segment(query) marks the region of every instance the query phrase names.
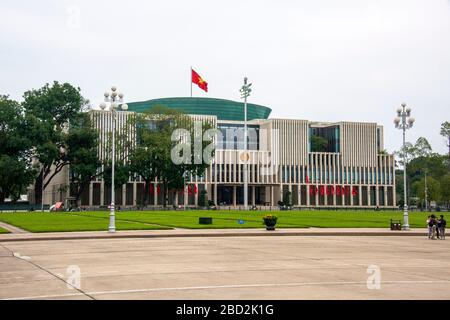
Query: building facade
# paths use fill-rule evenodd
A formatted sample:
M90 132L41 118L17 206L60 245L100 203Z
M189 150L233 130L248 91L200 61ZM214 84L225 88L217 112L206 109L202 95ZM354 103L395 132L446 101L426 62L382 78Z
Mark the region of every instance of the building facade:
M142 112L158 105L179 110L190 115L194 121L208 121L221 133L216 136L216 149L213 161L202 177L188 177L184 191L172 191L169 197L170 205L197 206L201 190L207 190L208 198L218 205L243 206L243 181L244 163L248 164L249 205L264 206L276 206L286 193L290 191L293 207L325 207L340 208L349 207L372 208L376 207L387 208L396 206L395 191L395 164L394 157L385 153L383 143L383 127L374 123L349 122L324 123L305 120L268 118L272 109L254 104L248 104L248 130L247 153L244 153L243 135L244 119L244 108L242 103L227 100L204 98L167 98L133 103L129 103L129 111L116 113L116 133L130 132L128 119L138 112ZM130 176L129 182L117 189L115 203L121 206L139 206L143 201L145 186L140 177ZM108 111L91 111L93 122L99 133L99 156L101 160L109 158L107 146L112 126L112 114ZM99 178L92 182L81 198L81 205L89 207L106 206L110 204L110 187ZM68 194L51 192L54 190L63 190L62 186L68 183L68 173L62 173L66 178L57 178L57 185L51 185L46 193L47 204L63 200ZM150 204L156 206L162 205L163 199L157 179L150 188ZM131 132L128 139L136 139Z

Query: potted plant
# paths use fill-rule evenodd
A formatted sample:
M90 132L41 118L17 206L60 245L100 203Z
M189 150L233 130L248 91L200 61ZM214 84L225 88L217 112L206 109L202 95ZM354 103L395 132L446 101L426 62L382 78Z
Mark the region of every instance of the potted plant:
M277 222L277 216L273 215L267 215L263 217L263 224L266 225L266 230L271 231L275 230L275 226Z

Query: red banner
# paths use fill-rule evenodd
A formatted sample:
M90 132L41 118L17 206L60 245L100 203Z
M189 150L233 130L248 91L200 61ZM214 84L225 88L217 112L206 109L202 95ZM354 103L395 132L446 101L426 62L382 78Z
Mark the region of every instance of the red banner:
M341 185L335 186L329 186L321 185L319 186L310 186L310 190L309 192L311 196L316 196L314 195L319 194L321 196L327 195L328 196L334 195L341 196L347 196L351 194L353 196L358 196L358 187L356 186L350 187L352 186L339 186Z

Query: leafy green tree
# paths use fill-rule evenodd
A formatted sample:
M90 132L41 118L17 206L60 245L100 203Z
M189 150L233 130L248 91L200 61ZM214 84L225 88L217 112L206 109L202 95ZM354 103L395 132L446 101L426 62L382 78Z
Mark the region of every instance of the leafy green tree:
M89 185L91 180L102 174L99 170L101 164L98 158L98 132L93 128L88 114L84 114L78 118L77 121L72 121L70 124L69 130L64 142L67 149L67 160L70 164L71 190L71 195L75 197L77 203L79 206L80 197L83 192Z
M198 203L200 207L207 207L208 205L208 195L206 190L202 190L200 193L199 199Z
M450 171L450 122L447 121L443 123L442 122L441 127L440 134L444 137L445 137L447 145L449 149L448 154L448 166Z
M450 206L450 173L448 174L447 174L440 179L441 193L441 198L442 202L446 203L448 207L449 204Z
M30 142L26 136L26 129L23 115L23 111L19 103L4 95L0 95L0 203L4 203L6 197L12 197L13 201L19 199L21 194L25 192L26 186L31 183L35 173L32 167L28 151L30 147Z
M18 200L22 194L26 191L26 187L32 180L34 176L34 172L27 166L26 161L19 159L15 157L2 154L0 157L0 204L4 203L6 197L11 197L14 202Z
M431 155L418 157L414 159L408 164L407 169L407 175L413 182L419 180L424 177L426 171L428 176L430 176L438 180L447 173L447 168L445 162L446 157L435 153L432 153Z
M403 145L399 151L395 151L394 153L398 158L398 164L403 167L404 165L404 160L406 156L406 162L409 163L415 156L415 150L414 145L409 142L406 142L404 148Z
M71 122L76 121L81 116L88 105L88 101L81 96L80 90L67 83L61 84L55 81L51 86L47 84L43 87L39 89L35 89L25 92L23 104L28 137L32 143L32 155L37 162L38 175L35 180L34 190L36 203L41 202L41 190L44 181L44 188L48 186L52 180L63 168L69 164L69 156L66 151L65 144L68 128Z
M312 135L311 138L311 152L324 152L327 150L328 142L325 138L320 136Z
M417 157L425 157L431 155L432 151L432 148L430 144L427 139L423 137L419 137L416 142L414 146L414 156Z
M427 199L429 202L432 201L440 201L441 199L441 186L438 180L437 180L432 177L427 177ZM425 198L425 178L423 178L419 180L412 183L412 191L415 196L419 198L419 202L424 204Z
M284 205L289 206L289 207L292 206L292 193L290 191L286 190L283 194L283 201L282 201Z
M396 194L397 206L401 205L402 207L404 203L404 191L403 174L403 170L397 169L395 171L395 180ZM407 184L408 182L408 176L407 178ZM410 190L410 188L407 189Z
M136 115L134 126L136 130L137 142L131 153L129 158L131 171L141 176L145 183L144 205L148 205L148 198L150 183L155 180L161 183L164 200L163 205L167 206L169 190L179 191L183 189L185 181L184 177L190 175L197 176L201 176L210 165L201 160L193 158L197 155L194 151L194 140L196 132L194 124L190 117L177 111L161 106L157 106L143 114ZM182 154L190 160L177 165L172 160L172 149L181 141L172 141L172 135L176 129L185 129L188 134L184 137L193 143L187 144L190 154ZM204 124L200 133L202 139L204 131L212 127L208 124ZM209 143L202 140L202 151Z
M131 169L129 156L134 146L134 142L129 138L135 136L135 118L131 117L131 120L124 126L117 131L115 137L115 155L114 178L114 183L116 194L120 191L121 187L129 181ZM112 134L111 132L107 134L106 145L106 153L109 157L105 159L101 163L103 170L101 174L106 185L111 186L112 180L112 161L110 156L112 155Z
M403 167L404 155L406 158L407 164L414 159L418 157L424 157L428 156L432 154L432 148L427 139L423 137L419 137L416 141L414 145L412 143L408 142L405 143L405 147L402 146L402 148L394 153L399 157L399 164Z

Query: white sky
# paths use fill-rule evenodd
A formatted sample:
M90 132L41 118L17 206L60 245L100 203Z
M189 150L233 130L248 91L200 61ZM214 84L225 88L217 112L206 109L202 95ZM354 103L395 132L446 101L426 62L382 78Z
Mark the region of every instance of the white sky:
M194 87L194 96L239 100L239 90L245 75L253 84L253 91L249 101L273 108L271 117L304 119L320 121L355 121L376 122L385 126L385 146L390 151L398 149L401 142L401 132L392 126L396 108L404 101L412 108L417 125L407 133L408 140L414 141L420 136L425 136L437 152L447 152L444 139L439 135L440 123L450 120L450 0L384 0L248 1L244 0L210 1L66 0L1 0L0 5L0 94L8 94L19 101L24 91L57 80L81 87L83 95L98 107L104 93L113 84L123 91L128 102L165 97L190 96L190 69L191 64L209 84L209 94Z

